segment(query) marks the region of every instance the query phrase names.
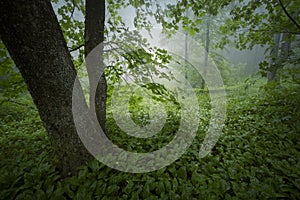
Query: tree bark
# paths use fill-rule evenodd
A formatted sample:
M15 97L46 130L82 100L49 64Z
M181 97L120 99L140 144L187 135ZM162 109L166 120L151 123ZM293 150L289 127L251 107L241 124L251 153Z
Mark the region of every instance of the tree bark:
M99 44L103 43L104 39L104 34L105 12L105 0L86 0L86 7L85 30L85 57ZM102 58L103 48L99 55L100 64L99 69L102 75L97 86L95 95L92 94L90 100L95 102L91 102L91 106L95 103L95 111L99 122L103 132L107 134L106 121L106 108L107 88L107 84L103 70L104 68Z
M74 81L76 77L76 73L62 32L49 0L0 0L0 31L1 37L16 65L19 69L25 81L45 127L48 133L54 152L55 159L58 169L63 177L76 173L79 166L92 159L92 157L85 148L78 137L73 120L72 107L72 93Z
M290 51L291 45L291 35L288 33L282 33L282 38L281 51L280 56L281 62L285 62L286 60L287 59L288 59Z
M271 55L270 66L268 74L268 82L275 81L279 81L280 79L278 73L283 67L284 63L288 57L290 51L291 41L291 37L289 33L282 33L280 34L276 34L274 37L274 42L275 44L272 50Z
M269 69L267 73L268 82L274 81L278 81L278 77L277 73L278 63L279 52L280 44L280 34L275 34L274 37L274 45L271 51L271 56L269 64Z

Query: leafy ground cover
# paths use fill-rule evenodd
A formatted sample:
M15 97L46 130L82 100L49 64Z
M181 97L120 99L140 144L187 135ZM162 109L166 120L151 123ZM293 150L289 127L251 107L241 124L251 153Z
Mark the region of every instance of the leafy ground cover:
M211 153L207 157L200 159L198 153L209 118L209 102L201 104L204 113L207 112L207 118L201 118L199 132L188 151L179 159L169 166L154 172L142 174L135 174L120 172L105 166L97 161L93 161L87 165L82 167L78 176L63 179L59 176L51 162L51 148L44 129L36 111L26 107L8 103L3 104L0 108L0 160L0 199L7 199L164 199L270 199L281 198L298 199L300 195L300 115L299 88L295 87L276 84L270 84L259 89L256 87L227 89L228 98L227 117L223 134ZM151 143L147 144L137 145L135 140L118 136L119 130L111 117L107 118L110 131L117 135L114 139L120 146L130 148L127 150L139 150L143 147L148 150L158 148L172 137L172 133L176 132L178 120L173 114L164 129L169 133L151 142L158 144L154 147ZM199 98L209 100L203 93L199 93ZM140 118L135 121L143 123ZM135 116L141 116L137 112ZM136 108L136 112L141 110Z

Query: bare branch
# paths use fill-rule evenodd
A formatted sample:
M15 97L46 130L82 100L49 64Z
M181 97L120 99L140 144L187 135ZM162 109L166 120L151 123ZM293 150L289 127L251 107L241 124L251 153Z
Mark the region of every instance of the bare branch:
M267 29L247 29L248 31L253 32L271 32L271 30ZM287 33L296 35L300 35L300 32L288 31L284 31L280 30L280 31L277 32L280 33Z
M74 48L73 49L69 48L69 52L73 52L80 49L81 48L85 46L85 44L82 44Z
M300 25L294 20L296 19L292 19L294 18L288 13L281 0L278 0L280 4L280 5L282 8L284 12L293 23L300 29Z
M74 0L72 0L73 7L72 10L70 17L70 19L73 19L73 15L75 10L75 4Z

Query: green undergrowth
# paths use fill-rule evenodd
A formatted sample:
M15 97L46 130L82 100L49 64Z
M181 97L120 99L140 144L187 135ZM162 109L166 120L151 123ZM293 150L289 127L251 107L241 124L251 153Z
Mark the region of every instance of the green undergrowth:
M139 174L124 173L105 166L97 161L93 161L86 166L82 166L78 176L61 179L51 161L51 148L44 129L36 111L9 103L2 105L0 109L0 160L0 199L7 199L274 199L281 198L298 199L300 195L300 142L299 103L300 92L298 87L270 84L259 89L252 86L247 89L233 89L227 91L227 117L223 133L210 154L200 160L198 154L209 120L209 103L203 103L203 116L200 121L198 133L191 146L185 154L175 162L169 166L154 172ZM142 147L148 150L154 150L171 140L178 127L178 115L170 115L165 128L166 133L155 139L150 144L136 145L132 138L117 136L113 138L119 145L132 151L140 151ZM110 131L117 135L122 134L110 116L108 122ZM203 101L210 98L198 96ZM144 123L141 119L136 119L136 122ZM141 109L136 109L136 117L138 114ZM142 118L147 121L147 116Z

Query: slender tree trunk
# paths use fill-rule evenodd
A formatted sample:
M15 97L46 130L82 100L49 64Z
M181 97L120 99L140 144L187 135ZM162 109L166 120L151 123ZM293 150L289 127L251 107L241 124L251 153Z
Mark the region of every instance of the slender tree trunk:
M271 51L271 56L269 66L269 71L267 73L268 82L274 81L278 81L277 71L278 65L279 50L280 46L280 34L275 34L274 37L274 45Z
M203 75L205 78L207 71L208 63L208 59L210 47L210 16L209 14L206 26L206 40L205 49L204 68ZM205 79L203 78L202 80L201 89L204 89L205 85Z
M188 32L185 32L185 55L184 53L185 57L185 77L186 81L188 77L187 73L188 69L187 64L188 66ZM186 17L188 17L188 8L186 11Z
M270 68L268 74L268 82L273 81L279 81L280 79L278 75L278 73L282 68L284 63L288 57L290 50L291 43L290 34L286 33L280 33L282 34L277 34L274 36L274 40L275 44L272 50L271 55Z
M1 37L16 65L19 69L28 87L28 89L39 112L41 118L48 133L52 145L57 166L62 176L67 176L71 174L76 174L78 167L83 164L92 159L92 157L85 148L78 137L73 120L72 107L72 96L73 86L76 74L70 55L60 27L51 5L50 0L0 0L0 31Z
M291 35L288 33L282 33L282 40L281 51L280 56L281 62L283 62L288 58L291 46Z
M105 0L86 0L86 7L85 30L85 54L86 56L99 44L103 43L104 39L104 34L105 12ZM90 100L95 102L91 102L91 106L95 103L95 109L98 120L103 131L107 134L106 121L106 106L107 88L107 84L103 70L104 69L102 59L102 51L99 55L99 59L102 66L99 66L99 70L101 71L102 75L100 78L98 85L96 89L96 95L91 94Z

